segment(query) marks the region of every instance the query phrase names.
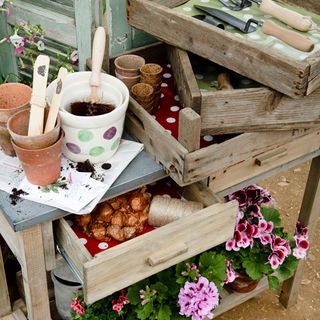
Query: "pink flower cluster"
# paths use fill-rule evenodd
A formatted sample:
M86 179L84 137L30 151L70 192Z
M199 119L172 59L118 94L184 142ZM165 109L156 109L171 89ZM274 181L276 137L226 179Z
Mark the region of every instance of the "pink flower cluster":
M307 251L309 248L308 234L308 230L307 228L302 226L301 222L297 222L295 233L294 237L296 246L293 250L293 255L298 259L303 259L306 257Z
M281 238L277 236L275 236L272 240L271 245L272 253L269 255L268 260L273 270L277 269L283 263L285 259L291 252L289 241Z
M126 294L125 290L121 290L121 294L119 298L117 299L112 300L112 305L113 305L112 309L117 312L120 313L125 305L130 303L130 301L126 298Z
M227 264L226 270L227 276L225 280L223 281L222 285L230 283L232 283L239 275L236 274L232 266L232 261L230 260L226 260L226 266Z
M153 290L150 289L148 285L147 285L145 289L146 290L142 290L142 289L138 292L140 293L141 305L144 305L152 299L152 297L157 295L157 291L153 289Z
M71 307L79 316L80 314L80 316L84 314L85 310L83 306L81 304L80 300L76 297L75 299L74 297L72 304L71 303Z
M200 277L197 282L186 282L183 288L181 288L178 296L179 300L180 310L180 314L188 317L192 317L192 320L202 320L207 318L212 319L214 315L212 312L219 304L219 294L217 288L213 282L209 282L205 277Z

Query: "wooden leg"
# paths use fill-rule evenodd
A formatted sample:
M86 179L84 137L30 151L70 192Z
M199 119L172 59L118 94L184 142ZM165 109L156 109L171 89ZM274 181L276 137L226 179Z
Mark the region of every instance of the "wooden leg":
M304 226L308 226L309 230L309 239L311 240L315 231L317 220L320 215L320 157L312 159L312 162L306 187L298 220L302 222ZM303 276L304 266L305 264L303 260L300 260L298 267L293 277L284 282L283 288L282 292L280 296L280 302L286 307L293 305L297 302L298 295L301 282Z
M5 272L3 259L1 250L1 246L0 248L0 317L2 317L10 313L11 313L11 307L8 289L7 285Z
M45 262L42 235L41 225L36 225L18 233L18 235L22 265L21 263L25 294L28 317L29 320L49 320L51 319L49 303L47 283Z

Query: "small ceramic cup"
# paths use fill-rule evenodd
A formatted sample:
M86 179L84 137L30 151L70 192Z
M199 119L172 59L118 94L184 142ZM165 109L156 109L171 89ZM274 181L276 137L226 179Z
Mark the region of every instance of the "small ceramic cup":
M143 57L136 55L128 54L130 55L123 55L116 58L114 62L115 66L115 70L119 75L129 77L135 77L139 75L139 69L145 64L145 60Z

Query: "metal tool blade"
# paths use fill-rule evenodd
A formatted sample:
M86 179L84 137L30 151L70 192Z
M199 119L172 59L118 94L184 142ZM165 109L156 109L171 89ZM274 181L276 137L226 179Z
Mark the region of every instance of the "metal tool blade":
M232 26L245 33L249 33L254 32L257 28L257 26L248 25L247 22L245 22L221 10L216 9L208 7L196 5L194 5L195 8L208 14Z
M192 16L192 17L202 21L210 24L219 28L224 29L224 27L223 23L219 20L216 19L209 15L205 15L199 14L201 15L196 15Z
M223 4L226 7L234 11L239 11L243 10L243 9L251 6L252 4L252 2L248 0L219 0L219 2Z

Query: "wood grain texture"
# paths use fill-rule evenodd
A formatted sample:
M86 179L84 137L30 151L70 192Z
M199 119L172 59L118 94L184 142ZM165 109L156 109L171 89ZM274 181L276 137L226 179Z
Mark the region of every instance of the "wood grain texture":
M302 136L308 133L304 130L300 131L291 131L275 132L247 133L237 136L222 143L213 145L190 153L186 156L186 161L185 182L194 182L199 180L204 177L222 169L225 170L230 167L238 164L246 160L254 158L261 154L291 141L302 135Z
M36 320L51 319L48 295L48 292L43 245L41 227L40 225L36 225L18 233L21 256L23 263L22 268L24 287L28 317L29 320Z
M181 103L183 108L191 108L200 114L201 110L201 93L196 80L191 64L188 54L184 50L168 45L167 48L168 56L172 69L174 77Z
M255 165L256 159L264 155L264 153L258 155L245 161L218 171L210 177L210 188L213 192L225 195L238 190L247 185L254 183L295 166L313 157L317 154L320 154L320 129L314 132L302 137L295 139L272 150L276 151L285 147L287 151L287 155L276 159L262 166Z
M176 12L162 5L146 0L128 0L128 20L130 25L139 29L145 30L165 42L186 50L190 51L248 77L295 98L306 94L310 67L307 61L303 61L299 62L279 54L265 47L262 51L260 46L237 37L232 34L219 29L192 18ZM238 53L241 46L241 55Z
M283 2L287 2L287 3L296 5L307 9L310 10L315 13L319 14L320 10L320 2L316 0L282 0Z
M93 303L103 297L167 268L223 242L233 234L237 207L236 203L228 203L226 204L216 204L202 210L192 215L171 223L146 234L142 235L122 244L98 254L94 259L84 265L84 280L85 299L87 303ZM163 262L152 267L147 262L148 257L162 249L167 247L170 243L184 243L189 248L186 252Z
M1 248L0 246L0 307L1 305L0 312L0 317L2 317L10 313L11 311L11 306L6 277L3 258Z
M41 223L42 232L42 236L44 248L45 261L46 265L46 270L48 271L53 270L56 266L56 258L55 245L53 233L53 228L52 223L53 222L49 221L42 224Z
M320 198L320 156L313 159L312 162L302 203L298 220L305 226L309 228L309 239L311 243L319 218ZM300 285L303 278L303 274L305 265L305 260L299 260L298 266L293 277L284 282L284 284L282 288L282 292L280 297L280 301L284 306L288 307L293 305L297 302L299 290Z
M178 137L178 141L190 152L192 152L199 149L200 147L201 120L201 117L193 109L189 108L183 108L179 113L179 120Z

